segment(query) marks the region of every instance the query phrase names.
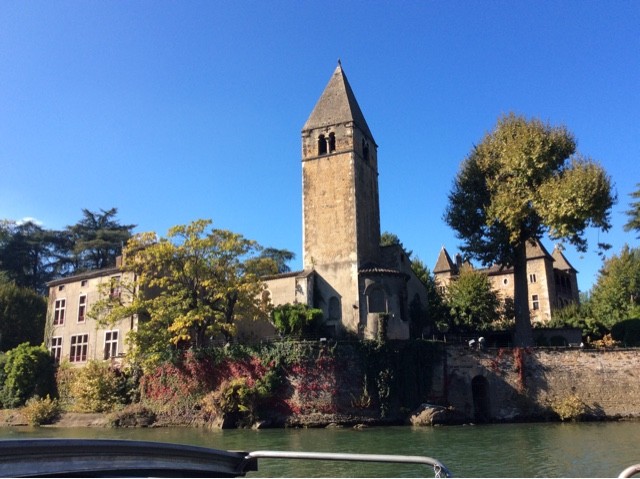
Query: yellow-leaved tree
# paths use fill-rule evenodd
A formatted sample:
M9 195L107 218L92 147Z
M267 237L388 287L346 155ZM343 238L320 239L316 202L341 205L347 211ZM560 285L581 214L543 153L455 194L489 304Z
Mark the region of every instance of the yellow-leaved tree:
M262 300L265 286L261 276L277 273L277 266L273 259L260 254L261 246L237 233L211 228L211 220L196 220L190 224L172 227L165 238L160 238L154 233L142 233L131 238L124 251L123 270L134 273L136 282L129 284L122 282L120 288L127 292L116 298L103 294L104 299L94 305L90 314L105 324L130 316L138 316L138 328L129 335L132 356L143 364L150 365L167 358L175 350L208 347L216 337L230 339L235 334L235 324L238 318L268 318L270 305Z

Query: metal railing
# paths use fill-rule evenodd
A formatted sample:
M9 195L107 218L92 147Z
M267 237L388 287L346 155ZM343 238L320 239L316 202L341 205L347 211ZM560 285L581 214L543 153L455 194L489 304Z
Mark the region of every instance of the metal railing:
M391 455L369 454L339 453L305 452L283 451L264 451L254 451L247 454L246 459L285 459L318 460L334 461L363 462L398 463L427 465L433 467L435 478L448 477L453 477L444 464L437 460L426 456Z

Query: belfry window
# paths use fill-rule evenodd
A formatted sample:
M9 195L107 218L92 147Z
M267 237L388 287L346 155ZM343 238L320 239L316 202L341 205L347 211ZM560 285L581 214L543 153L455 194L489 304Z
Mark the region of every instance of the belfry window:
M362 143L363 158L365 162L369 162L369 147L363 138Z
M329 151L330 153L335 152L336 148L336 145L335 134L330 132L328 142Z
M324 135L320 135L318 138L318 155L323 155L327 153L327 143L326 139Z

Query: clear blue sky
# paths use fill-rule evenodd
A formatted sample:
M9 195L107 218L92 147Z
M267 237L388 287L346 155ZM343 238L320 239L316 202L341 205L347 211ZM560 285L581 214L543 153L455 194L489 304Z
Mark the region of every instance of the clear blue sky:
M622 231L631 194L640 179L640 1L293 1L1 1L0 6L0 219L36 218L49 228L62 228L81 219L81 209L118 208L121 222L138 224L136 231L155 231L164 236L170 226L210 217L217 227L234 230L267 246L290 249L297 254L294 269L301 265L301 129L340 59L379 147L381 228L395 234L432 269L441 245L454 254L460 242L442 220L452 182L461 161L501 115L511 111L566 126L576 135L581 152L599 161L614 179L619 200L613 211L613 228L608 234L589 233L591 252L581 255L569 246L565 254L578 270L581 290L589 290L602 263L594 251L597 240L610 242L617 253L625 242L637 246L636 235Z

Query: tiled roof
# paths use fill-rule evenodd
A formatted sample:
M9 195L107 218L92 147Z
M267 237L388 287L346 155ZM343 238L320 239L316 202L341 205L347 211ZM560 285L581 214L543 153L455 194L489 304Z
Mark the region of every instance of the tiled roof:
M119 267L115 267L93 270L53 280L47 283L48 287L71 283L77 281L116 274L122 271Z
M302 277L307 276L313 272L313 270L307 270L309 271L302 270L294 271L264 276L263 275L262 280L270 280L283 278L294 277Z
M408 276L407 274L397 269L384 267L374 264L370 263L365 265L357 271L359 274L368 275L381 275L404 276Z

